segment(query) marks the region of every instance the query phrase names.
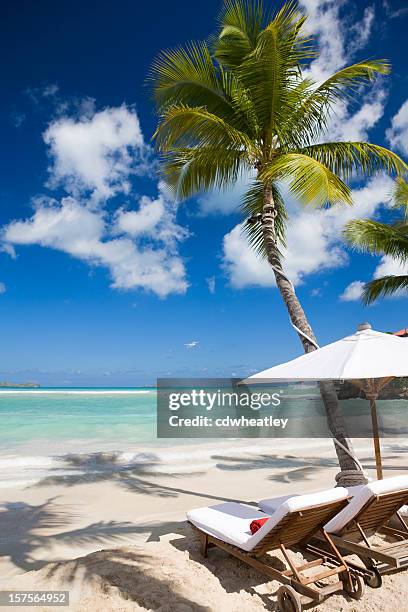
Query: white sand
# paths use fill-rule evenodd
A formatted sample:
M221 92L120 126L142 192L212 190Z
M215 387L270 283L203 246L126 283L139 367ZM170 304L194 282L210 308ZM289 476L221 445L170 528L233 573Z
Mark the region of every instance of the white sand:
M201 558L196 540L185 522L186 509L228 500L237 500L250 503L264 497L302 491L312 491L333 485L337 470L331 445L318 441L314 447L300 448L293 452L243 452L244 443L226 443L229 447L219 448L210 468L192 473L166 474L163 465L161 471L135 470L115 474L59 480L40 486L0 490L0 589L69 589L71 598L70 611L155 610L181 612L275 610L278 582L265 583L265 578L220 551L211 551L208 559ZM380 590L367 589L364 598L359 603L340 595L330 597L320 610L362 610L408 611L408 573L403 572L386 578ZM384 460L386 477L407 471L404 449L388 444ZM373 466L370 445L362 442L356 448L365 465Z

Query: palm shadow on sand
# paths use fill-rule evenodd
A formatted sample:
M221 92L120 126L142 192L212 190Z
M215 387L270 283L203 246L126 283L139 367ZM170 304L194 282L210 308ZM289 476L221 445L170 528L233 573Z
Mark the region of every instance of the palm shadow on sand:
M165 498L169 497L174 498L182 494L217 501L235 501L248 503L240 499L233 499L223 496L176 486L177 482L185 477L185 473L172 473L156 470L160 463L152 456L149 461L145 460L130 466L122 466L117 463L117 458L115 454L93 453L89 455L84 454L64 456L65 467L59 469L55 468L53 474L42 479L30 487L55 486L73 487L77 485L101 482L111 482L133 493ZM175 486L166 485L157 481L161 478L165 478L174 481ZM189 477L201 475L205 472L188 472ZM63 473L67 468L68 463L69 474Z
M130 522L102 521L90 524L84 527L72 529L68 528L75 518L75 514L57 502L57 498L51 498L41 504L33 505L23 502L8 503L0 504L0 557L8 557L17 568L26 571L38 569L55 559L51 558L39 560L35 558L37 552L44 558L44 550L51 549L54 544L65 542L69 545L96 545L100 547L129 543L129 537L137 534L150 532L150 537L159 537L164 533L159 525L136 525ZM176 527L172 523L164 528Z
M132 549L103 550L69 562L53 564L48 567L45 576L47 580L56 578L67 587L78 580L82 583L95 584L107 596L119 594L122 599L133 602L148 610L160 610L165 602L167 609L182 610L188 612L210 612L210 608L189 599L177 591L177 586L171 578L153 576L150 570L157 563L157 559L152 555Z

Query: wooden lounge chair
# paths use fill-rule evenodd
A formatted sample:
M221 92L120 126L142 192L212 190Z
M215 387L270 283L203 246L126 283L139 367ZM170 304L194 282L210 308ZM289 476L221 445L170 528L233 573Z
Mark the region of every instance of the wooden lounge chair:
M205 557L210 547L216 546L256 569L270 579L277 580L283 584L278 590L278 602L281 610L295 612L301 611L304 603L320 603L330 594L344 590L357 600L363 595L364 584L362 579L351 572L329 535L322 530L323 525L347 505L347 489L336 488L322 493L299 496L286 500L253 536L250 531L250 524L252 520L266 517L266 515L251 507L235 503L225 503L210 507L193 510L187 513L187 518L202 541L202 552ZM331 552L330 559L326 556L317 557L309 561L297 566L288 549L302 548L314 534L320 530ZM265 553L280 549L287 564L287 569L281 571L273 567L261 558ZM338 578L334 582L322 584L329 577Z
M401 506L408 503L408 476L397 476L397 477L376 481L363 486L344 509L327 523L323 526L325 531L343 555L356 554L370 571L366 576L366 581L370 586L377 588L381 586L381 574L408 567L408 527L398 512ZM375 534L382 534L395 541L376 545L368 539ZM308 546L310 552L324 554L322 550L312 542ZM399 523L399 528L391 527L389 521L395 514Z

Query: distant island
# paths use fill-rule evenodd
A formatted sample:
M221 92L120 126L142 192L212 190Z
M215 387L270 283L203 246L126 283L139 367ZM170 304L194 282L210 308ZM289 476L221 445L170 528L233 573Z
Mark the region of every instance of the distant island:
M40 384L32 382L20 383L15 383L7 381L2 381L4 382L0 382L0 387L5 387L26 388L39 388Z

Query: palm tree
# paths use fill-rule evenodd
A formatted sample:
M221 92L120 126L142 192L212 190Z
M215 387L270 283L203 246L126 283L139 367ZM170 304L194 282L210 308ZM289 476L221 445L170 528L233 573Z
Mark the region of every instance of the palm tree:
M150 74L159 116L155 139L163 160L163 173L181 200L206 190L227 188L243 177L251 177L251 183L240 207L252 217L246 228L250 243L270 264L292 324L295 328L306 353L317 348L316 339L292 284L284 272L280 246L285 244L285 227L288 215L281 189L282 183L302 202L316 206L352 203L350 190L344 181L359 172L369 175L381 171L400 174L408 168L397 155L380 146L363 142L318 142L326 130L332 106L349 98L376 75L389 73L389 65L383 60L364 61L339 71L318 85L301 72L317 54L311 38L303 34L306 17L295 2L288 2L270 18L266 13L261 0L226 0L219 16L217 32L206 42L192 42L183 47L161 53L153 63ZM336 449L342 471L356 472L333 384L323 383L321 388L330 427L337 444Z
M345 236L349 243L361 251L377 255L388 255L405 265L408 261L408 184L400 177L396 180L393 193L394 207L402 211L402 219L389 223L380 223L369 219L355 220L348 223L345 229ZM408 274L402 275L388 275L369 282L364 286L362 297L366 304L371 303L381 296L386 296L408 289Z

